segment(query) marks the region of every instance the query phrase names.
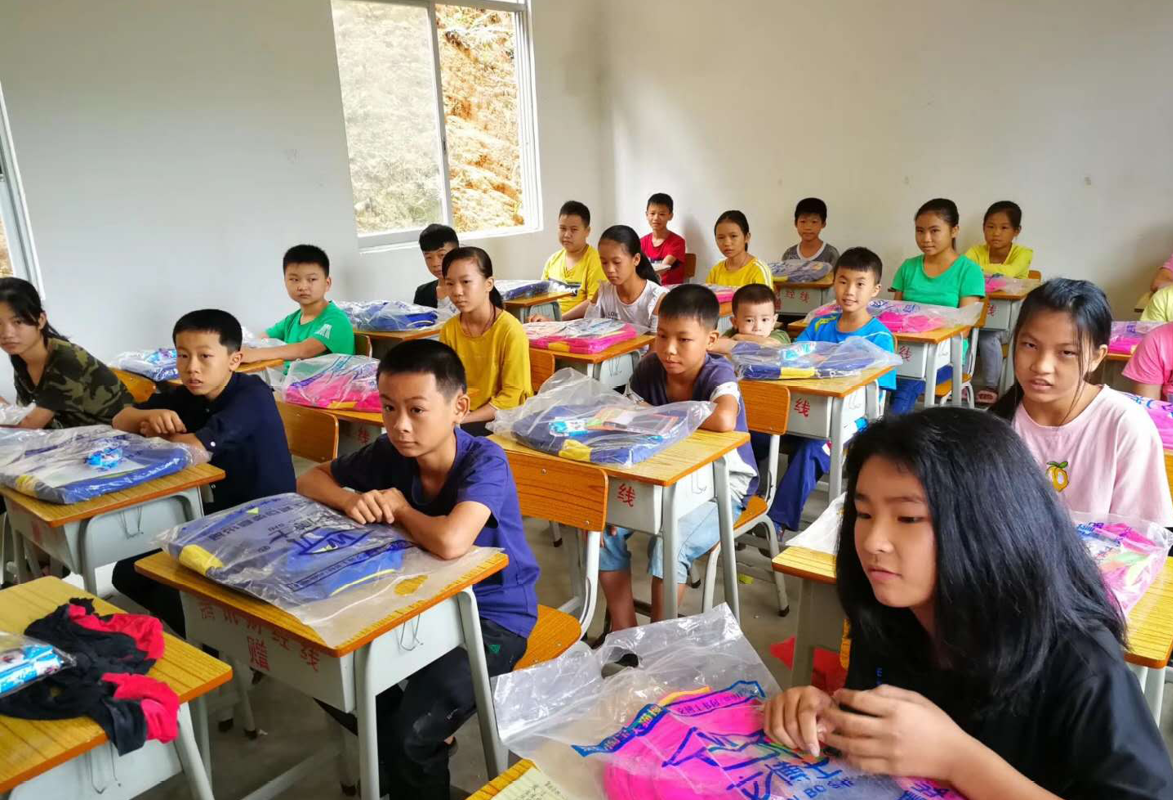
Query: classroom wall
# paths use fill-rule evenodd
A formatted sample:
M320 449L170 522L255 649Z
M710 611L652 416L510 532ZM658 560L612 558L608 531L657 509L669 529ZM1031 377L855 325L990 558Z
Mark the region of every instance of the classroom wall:
M831 207L826 239L841 249L860 243L878 251L890 273L916 250L912 218L919 204L937 195L953 198L962 210L960 249L981 241L982 213L993 200L1014 199L1025 209L1021 243L1036 249L1035 264L1047 274L1091 279L1108 291L1118 317L1133 318L1132 305L1173 249L1173 165L1169 145L1173 122L1169 45L1173 37L1173 2L1148 0L1108 3L1077 0L957 2L935 0L877 3L867 0L734 0L728 3L608 0L613 23L605 36L606 90L617 215L641 221L646 197L653 191L670 191L678 203L677 223L699 256L698 276L720 258L712 237L713 221L727 207L746 211L753 233L751 253L773 260L798 239L793 228L793 203L807 195L821 196Z
M280 256L290 244L305 240L324 246L332 258L336 298L410 298L415 286L428 278L416 246L360 254L356 235L329 0L161 0L147 4L133 0L6 0L0 26L0 86L5 96L45 285L46 303L55 325L100 356L166 343L175 318L191 308L213 305L228 308L255 329L293 310L280 278ZM483 241L504 276L532 275L557 246L551 223L561 202L573 195L607 214L598 122L601 97L593 31L596 17L581 4L538 3L534 11L541 164L546 231ZM11 381L4 377L0 393L11 395Z

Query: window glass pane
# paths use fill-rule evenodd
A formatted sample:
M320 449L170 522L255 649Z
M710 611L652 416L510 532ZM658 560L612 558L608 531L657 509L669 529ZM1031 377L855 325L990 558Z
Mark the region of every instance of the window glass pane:
M431 32L426 9L357 0L332 0L333 17L357 228L360 235L415 228L442 220L442 207Z
M513 13L442 5L436 7L441 74L447 133L450 186L455 227L462 233L523 226L522 181L518 123L518 92L515 63L515 26Z
M0 213L0 277L8 277L14 274L11 256L6 234L4 219L4 215ZM0 193L5 193L8 189L1 174L0 177ZM4 197L0 197L0 202L3 202Z

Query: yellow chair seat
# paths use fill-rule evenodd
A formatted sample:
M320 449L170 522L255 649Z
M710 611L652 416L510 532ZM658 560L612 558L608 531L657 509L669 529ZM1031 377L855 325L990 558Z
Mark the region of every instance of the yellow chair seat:
M576 618L564 612L547 606L539 605L537 622L528 639L527 649L524 655L515 666L515 670L524 669L553 659L564 653L583 636Z

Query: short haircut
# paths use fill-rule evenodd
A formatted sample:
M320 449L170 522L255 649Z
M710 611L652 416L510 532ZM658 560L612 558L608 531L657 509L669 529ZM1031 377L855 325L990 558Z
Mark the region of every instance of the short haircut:
M585 226L589 227L591 220L590 212L587 206L581 202L574 200L569 200L562 205L559 212L559 217L568 216L578 216L582 219Z
M179 334L189 332L218 334L220 345L224 345L230 354L240 350L243 339L242 327L237 319L230 313L217 309L202 309L185 313L174 325L172 336L173 344L177 339Z
M883 273L883 266L880 257L868 248L862 247L852 247L843 252L836 263L834 273L837 274L839 270L867 271L871 272L876 282L880 283Z
M735 315L742 304L763 304L768 303L773 307L775 300L773 289L762 284L748 284L737 289L732 298L732 309Z
M794 215L795 222L803 215L818 215L825 225L826 224L828 211L826 203L821 199L813 197L809 197L801 200L796 204Z
M437 389L448 399L467 390L466 373L460 358L452 348L436 340L420 339L403 343L388 351L379 362L377 377L405 374L430 374L434 377Z
M432 223L420 233L419 244L421 251L426 252L438 250L448 244L458 248L460 244L457 234L454 229L446 225Z
M666 207L669 213L674 213L674 203L672 197L666 193L653 193L648 200L645 206L658 205Z
M660 303L659 319L672 318L693 318L709 329L715 329L720 314L720 303L711 289L699 284L682 284L670 290Z
M299 244L288 249L283 258L283 272L292 264L317 264L321 266L326 276L330 275L330 261L324 250L314 245L304 244Z
M983 225L988 221L991 216L997 213L1006 213L1012 226L1016 231L1021 228L1022 211L1018 204L1012 201L1004 201L994 202L986 211L983 220Z

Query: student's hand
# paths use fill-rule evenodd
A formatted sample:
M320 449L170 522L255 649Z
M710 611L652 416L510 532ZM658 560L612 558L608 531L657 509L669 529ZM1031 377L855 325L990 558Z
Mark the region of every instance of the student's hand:
M967 734L941 709L918 693L883 684L874 690L856 691L843 689L835 693L835 706L825 711L823 719L828 723L824 741L839 750L850 764L866 772L922 777L952 783L955 772L974 740Z
M832 698L820 689L812 686L791 688L772 698L766 703L764 710L764 731L770 738L795 751L805 751L816 757L820 754L819 743L828 727L824 720L824 715L834 704Z
M375 490L363 493L354 493L346 500L342 510L352 519L361 524L380 522L390 524L395 521L395 507L391 495L392 491L402 499L402 494L395 490Z
M140 422L140 434L147 437L164 437L174 434L186 433L187 429L177 413L168 409L160 409L147 412L150 414Z

